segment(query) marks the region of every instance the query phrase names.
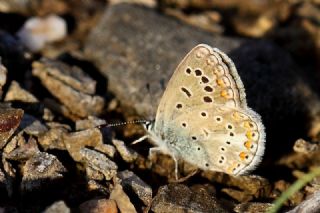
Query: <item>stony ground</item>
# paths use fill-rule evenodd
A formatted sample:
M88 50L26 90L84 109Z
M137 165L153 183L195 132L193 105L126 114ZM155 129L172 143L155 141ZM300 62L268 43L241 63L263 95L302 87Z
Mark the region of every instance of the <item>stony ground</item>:
M48 1L10 1L0 0L0 85L1 89L0 120L0 212L176 212L266 212L274 200L296 180L319 166L320 158L320 95L320 4L318 0L302 1L233 0L217 1L133 0L129 1L113 0L106 2L101 0L85 1L68 0ZM153 118L164 89L176 66L186 53L199 43L205 43L223 50L234 61L245 86L249 106L261 115L267 133L266 152L261 165L250 175L236 177L214 172L199 172L185 181L175 182L173 161L169 156L158 154L149 159L148 152L151 145L145 142L134 145L129 144L144 134L143 128L137 124L108 127L110 123ZM311 206L319 197L319 178L315 178L283 204L281 212L298 212ZM27 31L25 23L32 17L44 17L56 14L59 21L57 25L47 22L40 27ZM187 176L195 168L181 161L179 168L181 176ZM53 33L64 24L67 28L54 38ZM316 205L312 212L320 211L320 207ZM20 32L29 32L28 36Z

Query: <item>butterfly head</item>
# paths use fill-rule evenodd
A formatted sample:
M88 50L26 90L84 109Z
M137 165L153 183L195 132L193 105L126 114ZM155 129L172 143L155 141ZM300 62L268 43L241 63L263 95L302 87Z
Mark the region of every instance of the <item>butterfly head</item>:
M144 128L148 131L150 131L154 128L155 120L148 120L143 123Z

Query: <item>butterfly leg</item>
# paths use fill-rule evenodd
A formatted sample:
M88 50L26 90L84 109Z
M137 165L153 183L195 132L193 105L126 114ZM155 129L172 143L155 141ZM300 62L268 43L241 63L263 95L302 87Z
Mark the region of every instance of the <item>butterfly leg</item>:
M150 135L145 135L141 137L131 143L131 145L133 145L141 142L150 137L148 136Z
M172 157L175 163L175 179L178 180L179 179L178 174L178 169L179 163L178 165L178 160L173 154Z

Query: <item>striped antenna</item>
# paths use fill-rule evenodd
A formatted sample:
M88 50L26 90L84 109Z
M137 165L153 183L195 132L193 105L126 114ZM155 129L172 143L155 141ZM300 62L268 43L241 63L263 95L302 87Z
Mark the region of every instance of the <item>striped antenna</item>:
M134 121L121 122L108 124L100 125L100 128L107 127L113 127L126 125L131 124L136 124L143 123L145 124L151 121L147 120L132 120Z

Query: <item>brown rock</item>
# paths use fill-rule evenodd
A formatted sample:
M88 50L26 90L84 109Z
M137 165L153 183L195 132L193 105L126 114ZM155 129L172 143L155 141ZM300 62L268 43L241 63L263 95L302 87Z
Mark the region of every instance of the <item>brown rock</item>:
M5 145L7 141L8 138L13 135L13 134L19 125L21 121L23 114L23 110L19 109L8 108L4 108L0 107L0 149L2 149Z
M81 213L117 213L118 211L116 203L114 200L102 199L94 199L85 202L80 205L79 208Z

